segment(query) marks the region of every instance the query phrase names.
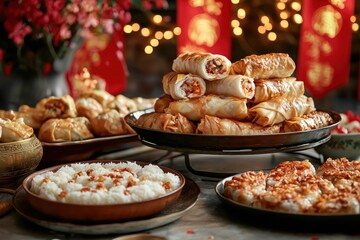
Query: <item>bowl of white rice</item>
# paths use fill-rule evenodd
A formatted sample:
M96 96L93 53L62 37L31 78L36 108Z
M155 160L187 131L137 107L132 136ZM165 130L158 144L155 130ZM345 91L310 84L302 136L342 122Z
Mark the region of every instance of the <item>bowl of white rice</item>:
M23 182L23 187L26 193L26 197L33 208L41 213L53 218L61 221L89 223L110 222L146 217L157 213L177 200L181 193L182 189L185 184L185 179L183 175L175 170L165 167L142 162L135 162L116 160L94 160L90 161L60 165L38 171L28 176Z

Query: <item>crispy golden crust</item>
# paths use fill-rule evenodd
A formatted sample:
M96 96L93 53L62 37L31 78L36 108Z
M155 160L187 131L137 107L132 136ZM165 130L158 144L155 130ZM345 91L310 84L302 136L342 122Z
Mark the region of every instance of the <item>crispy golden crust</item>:
M217 117L211 116L206 115L205 117L201 119L199 124L197 126L196 132L201 134L234 135L254 135L269 134L280 133L280 125L275 125L267 127L264 127L254 123L248 122L243 122L231 119L222 119Z
M57 97L53 96L46 98L43 99L37 103L36 108L37 108L44 111L43 120L44 122L48 119L55 118L70 118L77 117L78 114L76 108L75 102L73 98L69 95L63 95L65 96Z
M89 119L96 117L96 116L104 111L103 107L98 101L91 97L82 97L75 100L75 103L77 111L81 117L82 116L86 117Z
M284 53L268 53L270 54L256 55L251 55L244 58L236 62L232 63L230 70L230 74L240 74L257 79L264 79L275 78L290 77L293 73L295 69L295 63L289 55Z
M258 124L264 126L269 126L280 123L288 119L301 116L309 113L316 110L313 99L304 95L297 97L278 97L272 98L267 101L257 104L249 109L249 114L253 117L253 121Z
M164 113L160 113L155 112L151 113L146 113L140 116L138 120L137 121L137 125L141 127L154 129L155 130L160 130L169 132L180 133L194 133L195 131L195 125L190 121L186 118L180 114L173 114L175 115Z
M187 118L192 121L198 121L206 115L215 116L223 118L242 120L248 119L247 99L243 99L232 97L227 97L212 94L208 95L205 95L197 98L181 100L170 102L169 106L165 110L166 113L174 114L179 113Z
M91 129L90 123L88 119L84 117L77 117L73 118L55 118L49 119L43 123L39 130L38 135L39 140L45 142L54 142L75 141L80 140L89 139L94 137L90 129Z
M289 132L302 131L321 128L329 125L333 123L334 122L332 118L328 113L320 111L313 111L300 117L295 117L284 121L283 126L283 131L285 132Z
M14 119L15 120L8 119L4 119L0 118L0 143L12 142L27 139L31 137L32 136L34 132L33 128L25 124L23 119L22 118Z
M286 78L262 79L254 80L255 87L255 91L254 96L252 100L253 103L259 103L270 99L276 97L297 97L303 95L305 92L304 81L298 81L293 77L289 77Z
M224 187L224 196L240 203L259 208L296 213L320 213L343 214L356 214L360 213L360 171L355 169L359 167L360 161L354 161L350 162L345 158L333 160L329 159L320 167L317 173L311 163L307 160L301 161L283 162L269 172L264 174L261 172L246 172L231 179L225 182Z
M168 108L169 104L175 100L170 96L171 95L165 94L161 96L156 100L156 101L154 105L154 111L160 113L164 113L166 108Z
M110 136L125 134L135 133L133 129L128 125L124 119L124 115L117 111L113 109L111 109L99 114L94 118L91 118L90 121L93 133L97 136L105 137Z
M225 182L224 187L224 196L240 203L246 204L250 204L259 196L264 193L266 186L265 178L266 174L261 171L257 172L249 171L234 177L230 180Z

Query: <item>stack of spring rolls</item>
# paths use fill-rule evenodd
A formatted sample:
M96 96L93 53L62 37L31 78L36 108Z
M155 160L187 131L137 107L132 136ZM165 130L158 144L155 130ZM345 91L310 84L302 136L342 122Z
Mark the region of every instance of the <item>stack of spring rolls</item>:
M158 98L154 106L155 112L141 115L137 122L138 126L171 132L186 133L231 135L252 135L309 130L324 127L334 122L328 113L316 110L313 99L304 95L304 83L291 76L295 70L295 63L288 54L280 53L272 53L261 55L251 55L233 63L224 56L215 54L199 52L186 52L179 55L173 62L172 71L164 75L162 80L164 95Z

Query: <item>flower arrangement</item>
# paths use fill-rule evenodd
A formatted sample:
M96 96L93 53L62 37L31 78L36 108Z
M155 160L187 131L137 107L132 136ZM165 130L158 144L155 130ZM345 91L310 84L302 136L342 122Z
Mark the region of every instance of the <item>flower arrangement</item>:
M54 64L57 59L62 59L68 52L77 48L81 45L81 41L95 35L106 34L111 34L115 28L121 28L122 24L130 20L130 15L129 10L133 3L131 0L0 0L0 35L2 36L0 40L0 70L6 75L11 75L13 71L29 74L48 74L54 70ZM133 2L147 8L150 7L155 3L157 7L163 0L144 0Z

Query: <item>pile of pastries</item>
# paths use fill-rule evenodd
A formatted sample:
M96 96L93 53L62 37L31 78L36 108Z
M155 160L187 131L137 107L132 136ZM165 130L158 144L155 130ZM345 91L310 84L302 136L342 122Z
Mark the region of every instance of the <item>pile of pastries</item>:
M311 97L305 96L304 83L291 76L295 70L295 63L287 53L272 53L260 55L251 55L232 63L224 56L216 54L197 52L186 52L179 55L173 62L172 71L164 75L162 81L164 95L160 96L155 103L153 113L147 113L140 116L136 124L142 127L172 132L186 133L230 135L249 135L301 131L319 128L333 124L333 119L328 113L317 110Z
M346 158L334 159L329 158L316 170L314 166L307 160L299 161L286 161L281 163L269 172L259 171L248 171L232 177L224 182L224 196L236 202L252 207L277 211L309 214L320 213L343 214L360 214L360 160L350 161Z
M0 110L0 142L21 140L30 137L35 133L40 141L45 142L57 142L72 141L126 134L132 134L136 133L125 123L124 116L131 112L151 107L153 106L156 99L136 97L138 98L129 98L121 94L115 96L104 90L94 90L84 92L75 99L71 95L66 95L57 97L53 96L40 100L34 108L27 105L21 105L17 111L11 110Z

